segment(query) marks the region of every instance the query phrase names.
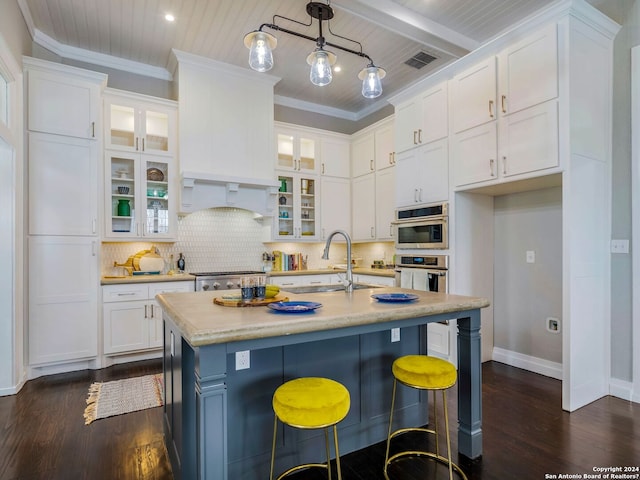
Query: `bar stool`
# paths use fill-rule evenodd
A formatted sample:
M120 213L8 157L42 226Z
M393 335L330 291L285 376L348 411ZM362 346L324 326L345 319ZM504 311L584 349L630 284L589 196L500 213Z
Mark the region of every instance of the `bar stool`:
M333 427L334 443L338 480L342 480L339 455L337 429L336 425L345 418L350 408L350 396L348 391L342 384L326 378L312 377L304 377L289 381L277 388L273 396L274 427L270 474L270 480L273 480L277 427L278 420L289 426L302 429L324 429L327 463L308 463L293 467L278 476L277 480L281 479L293 472L310 467L318 467L327 469L329 480L331 480L330 449L328 434L329 427Z
M450 480L452 480L454 469L464 480L468 480L464 473L451 459L450 437L446 396L446 390L453 386L457 380L457 372L455 366L449 362L435 357L424 355L407 355L393 361L392 370L394 381L384 468L385 479L390 480L387 471L389 465L394 461L400 458L412 456L425 456L433 459L448 466ZM398 382L412 388L424 390L429 390L433 392L433 405L434 429L415 427L403 428L392 431L393 416L397 386ZM399 452L389 458L391 439L401 434L413 431L435 434L435 452L430 452L418 450L410 450ZM444 407L444 413L447 447L447 457L440 456L438 436L438 425L436 411L436 392L441 390Z

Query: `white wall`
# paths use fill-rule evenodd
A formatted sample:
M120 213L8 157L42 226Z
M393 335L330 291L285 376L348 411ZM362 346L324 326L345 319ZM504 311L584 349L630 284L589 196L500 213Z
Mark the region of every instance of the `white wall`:
M562 363L562 333L549 333L546 329L546 317L562 318L562 187L546 189L494 197L494 346L512 352L557 363ZM535 263L526 263L526 251L535 252Z

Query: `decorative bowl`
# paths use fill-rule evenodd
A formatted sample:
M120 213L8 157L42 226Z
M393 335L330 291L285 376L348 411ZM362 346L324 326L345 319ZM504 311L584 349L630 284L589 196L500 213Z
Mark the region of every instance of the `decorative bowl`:
M162 171L160 169L156 168L151 168L147 169L147 180L156 181L163 181L164 179L164 175Z
M129 193L130 188L127 186L118 186L117 189L118 193L121 194L125 194L125 195Z

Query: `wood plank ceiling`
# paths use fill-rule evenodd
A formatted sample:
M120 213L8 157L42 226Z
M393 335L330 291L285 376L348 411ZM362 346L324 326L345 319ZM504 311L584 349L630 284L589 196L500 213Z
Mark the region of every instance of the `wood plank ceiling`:
M380 66L387 70L383 96L373 101L361 97L357 74L367 64L363 58L336 50L342 70L327 87L314 87L308 80L309 68L304 59L314 48L313 42L277 32L278 46L274 53L274 67L269 73L282 79L274 89L278 97L332 108L356 118L386 105L385 98L461 56L527 16L556 0L336 0L331 3L336 15L330 22L331 31L361 42L364 51ZM18 0L34 39L61 55L72 58L82 52L96 52L91 61L100 64L110 59L117 63L121 58L130 62L120 68L134 71L142 65L155 67L155 72L162 72L169 67L172 48L247 68L248 51L243 44L244 35L265 23L271 23L275 14L308 23L309 17L304 9L307 0ZM422 51L437 58L419 70L405 64L405 60ZM317 37L317 25L306 27L277 18L277 24L313 37ZM359 47L331 35L324 27L326 40L355 49ZM175 16L175 22L167 23L163 17L169 12Z

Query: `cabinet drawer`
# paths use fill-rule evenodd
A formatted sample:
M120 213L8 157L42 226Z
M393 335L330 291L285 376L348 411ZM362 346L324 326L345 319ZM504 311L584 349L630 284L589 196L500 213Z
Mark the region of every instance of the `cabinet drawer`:
M114 302L118 302L138 300L146 300L148 297L148 284L128 284L126 285L115 285L103 286L103 303Z
M177 282L162 282L148 285L148 295L150 299L154 299L157 294L169 293L184 292L190 292L194 290L193 281L181 281Z

